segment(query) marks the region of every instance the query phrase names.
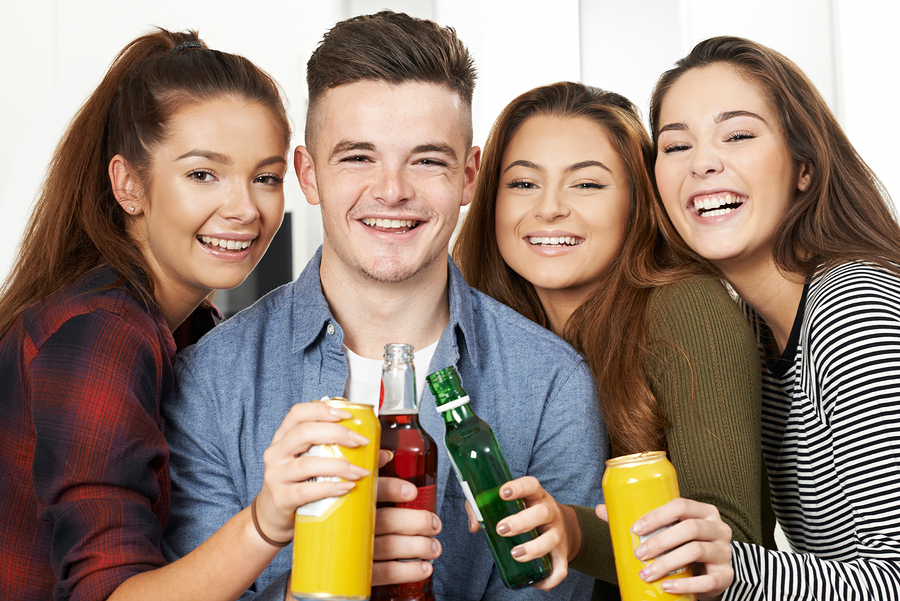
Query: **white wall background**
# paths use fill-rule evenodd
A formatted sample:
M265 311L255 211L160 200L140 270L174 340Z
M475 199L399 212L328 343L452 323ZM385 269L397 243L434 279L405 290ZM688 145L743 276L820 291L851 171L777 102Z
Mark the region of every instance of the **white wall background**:
M115 54L130 40L155 25L173 29L196 28L212 47L246 55L274 75L286 91L300 144L305 114L305 62L325 31L339 19L388 7L455 27L475 57L480 76L474 99L475 143L482 144L494 118L509 99L534 86L565 79L579 80L625 94L646 111L650 92L658 75L700 40L713 35L734 34L758 40L790 56L810 75L834 110L857 149L895 195L900 195L900 121L896 118L900 93L900 50L894 40L900 12L893 0L654 0L440 0L278 0L250 3L240 0L161 0L129 3L118 0L31 0L27 1L2 0L0 22L7 24L0 39L0 181L0 278L6 277L54 146L74 112L100 80ZM294 271L299 272L321 240L318 210L306 205L295 179L287 180L287 210L294 212Z

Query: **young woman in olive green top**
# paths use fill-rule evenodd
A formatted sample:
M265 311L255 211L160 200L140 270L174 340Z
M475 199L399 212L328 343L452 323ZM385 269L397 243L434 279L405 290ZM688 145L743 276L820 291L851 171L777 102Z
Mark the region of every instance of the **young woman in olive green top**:
M469 283L563 337L586 356L597 380L614 456L666 449L678 473L682 497L713 504L736 539L772 545L772 523L761 517L766 506L760 449L760 372L756 346L741 314L720 282L694 267L678 264L661 239L651 206L654 192L647 172L652 145L634 105L622 96L566 81L525 92L502 111L486 144L474 198L452 254ZM562 581L569 566L607 583L617 582L608 526L592 509L559 505L533 478L522 478L502 487L501 496L526 500L527 509L500 522L498 532L510 536L539 526L541 537L512 551L522 562L551 552L555 572L538 587L548 589Z

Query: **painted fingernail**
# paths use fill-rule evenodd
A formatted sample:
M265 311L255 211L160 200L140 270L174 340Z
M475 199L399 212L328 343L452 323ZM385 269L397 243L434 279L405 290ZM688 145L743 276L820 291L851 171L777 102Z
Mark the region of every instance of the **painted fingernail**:
M673 582L669 580L664 580L660 582L661 588L666 592L674 592L676 588Z
M349 464L348 470L354 475L360 478L367 476L371 473L368 469L363 468L354 464Z
M635 548L634 553L635 557L642 560L647 550L645 546L646 545L639 545L639 546Z
M648 566L640 571L639 574L640 578L645 581L652 577L653 573L653 566Z
M507 498L512 496L513 492L511 488L510 487L506 487L501 490L501 494L502 496Z
M497 526L497 532L502 535L507 534L510 530L510 529L509 525L505 523L502 523Z
M353 441L361 445L366 445L370 442L368 438L356 432L351 430L349 434L349 438Z
M512 557L516 558L521 557L526 554L526 550L521 546L517 546L512 549L511 553Z

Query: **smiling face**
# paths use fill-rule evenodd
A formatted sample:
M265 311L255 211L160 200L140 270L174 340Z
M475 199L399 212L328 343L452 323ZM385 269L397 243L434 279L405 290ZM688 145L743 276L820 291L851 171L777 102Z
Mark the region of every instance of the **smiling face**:
M318 102L315 154L300 146L295 157L298 178L309 203L321 205L324 230L322 271L337 271L377 282L404 282L421 275L446 274L446 260L449 241L458 219L460 207L470 201L480 155L478 150L468 148L466 121L470 116L458 94L440 85L414 82L394 85L378 81L361 81L330 88Z
M183 298L196 306L211 290L235 287L242 282L261 259L282 221L284 206L283 179L286 170L284 134L268 109L257 103L224 98L185 105L174 114L168 126L166 139L152 151L146 189L135 204L140 210L130 216L129 234L140 245L155 284L157 298ZM159 302L168 316L166 302Z
M622 246L630 216L630 181L622 160L610 144L605 131L588 118L539 115L529 118L515 133L502 157L496 203L496 237L503 259L514 271L533 284L544 306L560 301L579 304L603 276Z
M657 184L667 213L684 241L697 253L715 264L726 273L772 263L772 242L793 197L809 185L809 169L797 167L793 160L777 113L760 85L744 76L733 66L723 63L689 70L675 82L663 98L659 118L658 151L655 168Z

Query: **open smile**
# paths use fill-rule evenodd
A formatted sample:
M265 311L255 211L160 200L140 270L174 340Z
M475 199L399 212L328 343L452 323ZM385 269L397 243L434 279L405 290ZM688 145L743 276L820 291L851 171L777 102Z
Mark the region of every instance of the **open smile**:
M699 196L693 199L693 207L700 217L713 217L725 215L741 207L749 199L732 193L723 193L719 194Z
M235 240L211 237L203 235L197 237L198 241L203 245L213 250L221 252L240 252L246 250L252 244L253 240Z
M526 237L526 241L533 246L556 247L575 246L581 244L584 240L583 238L571 236L548 237L531 236Z
M403 219L364 218L359 220L367 226L380 231L392 233L404 233L413 229L419 226L421 222L417 220Z

